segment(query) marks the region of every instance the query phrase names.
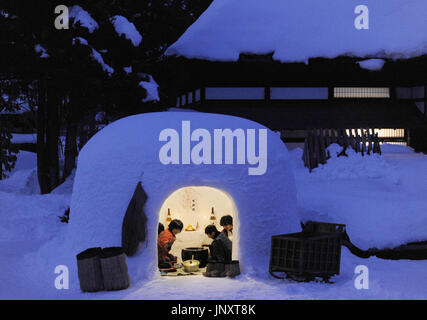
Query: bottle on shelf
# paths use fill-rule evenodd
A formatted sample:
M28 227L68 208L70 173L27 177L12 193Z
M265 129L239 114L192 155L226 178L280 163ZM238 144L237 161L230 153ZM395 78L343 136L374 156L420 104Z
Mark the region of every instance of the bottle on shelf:
M172 220L170 210L170 208L168 208L168 211L166 221L167 224L171 222Z
M212 207L210 219L213 225L215 223L216 219L214 209L214 207Z

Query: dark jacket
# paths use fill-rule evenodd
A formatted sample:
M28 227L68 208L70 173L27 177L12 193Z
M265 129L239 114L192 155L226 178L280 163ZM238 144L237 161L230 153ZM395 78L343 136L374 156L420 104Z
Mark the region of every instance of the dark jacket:
M231 261L232 259L232 242L222 233L218 233L211 245L210 247L210 251L211 255L210 258L211 260L222 261Z

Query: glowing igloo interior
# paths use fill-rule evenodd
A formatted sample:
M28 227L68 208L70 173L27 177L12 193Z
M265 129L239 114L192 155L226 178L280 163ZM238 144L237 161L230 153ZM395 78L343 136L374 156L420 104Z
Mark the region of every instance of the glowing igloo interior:
M178 257L178 262L182 262L181 253L183 249L193 247L201 247L205 244L211 244L212 240L206 236L204 231L207 225L214 224L220 232L221 231L220 220L222 216L229 215L233 216L233 246L232 251L233 259L237 259L238 255L238 220L237 209L233 200L226 192L216 188L205 186L189 186L174 191L163 203L159 213L159 223L162 223L166 229L168 225L168 211L170 214L169 218L174 219L180 219L183 223L184 227L181 233L177 235L176 240L172 248L170 253Z

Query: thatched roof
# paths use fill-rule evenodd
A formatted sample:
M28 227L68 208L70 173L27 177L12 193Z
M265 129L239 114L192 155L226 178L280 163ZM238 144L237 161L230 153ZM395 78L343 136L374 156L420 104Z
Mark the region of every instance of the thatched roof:
M238 61L240 53L261 54L273 53L273 59L284 62L306 61L310 58L317 57L333 58L344 55L357 57L396 58L409 58L427 54L427 21L426 17L427 5L426 0L389 0L385 1L371 0L362 1L369 8L369 30L356 30L355 20L358 15L354 9L362 3L352 1L326 0L215 0L200 17L167 51L166 55L176 55L191 58L219 61Z

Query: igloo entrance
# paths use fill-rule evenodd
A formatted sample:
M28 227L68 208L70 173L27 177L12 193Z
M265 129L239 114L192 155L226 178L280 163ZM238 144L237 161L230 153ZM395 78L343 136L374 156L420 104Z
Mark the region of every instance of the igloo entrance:
M232 253L233 260L238 260L239 253L238 244L238 233L239 225L237 208L231 196L225 192L219 189L207 186L187 186L179 189L170 194L166 200L162 204L159 214L159 223L163 224L164 228L168 228L169 222L174 219L179 219L183 224L182 232L178 234L172 247L170 253L178 258L178 263L182 263L187 258L182 256L182 250L188 248L207 248L214 241L205 234L205 227L213 223L217 227L218 231L224 230L220 223L221 217L229 215L233 218Z

